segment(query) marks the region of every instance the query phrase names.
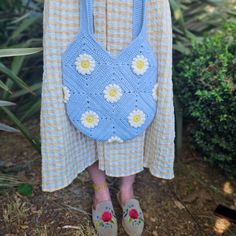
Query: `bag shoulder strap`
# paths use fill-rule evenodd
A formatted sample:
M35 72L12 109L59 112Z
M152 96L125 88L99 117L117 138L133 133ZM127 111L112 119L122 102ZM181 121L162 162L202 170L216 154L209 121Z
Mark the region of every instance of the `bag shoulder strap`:
M80 2L80 31L85 31L91 33L93 33L93 0L79 0Z

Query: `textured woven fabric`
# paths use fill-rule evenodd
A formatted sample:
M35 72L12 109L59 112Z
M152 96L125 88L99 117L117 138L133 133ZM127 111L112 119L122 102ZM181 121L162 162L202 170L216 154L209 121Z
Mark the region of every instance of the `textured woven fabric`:
M82 19L80 31L73 42L71 43L62 57L63 69L62 71L66 106L68 115L73 124L83 133L91 138L101 141L116 142L132 139L142 133L150 124L155 115L157 106L156 102L157 98L156 94L157 90L157 62L156 57L148 41L146 29L146 0L134 1L133 8L133 39L117 56L113 56L108 52L98 43L94 37L92 22L93 0L81 0L80 14Z
M67 117L63 101L61 61L61 56L79 31L80 21L79 0L45 0L44 17L44 71L42 93L41 124L42 158L42 187L44 191L53 191L64 187L71 183L78 174L95 161L99 159L99 168L105 171L108 176L123 176L140 172L144 167L148 167L150 171L154 176L166 179L174 179L174 140L175 136L174 123L174 115L172 83L172 34L169 4L167 0L147 0L147 24L149 40L158 60L158 109L153 121L143 134L122 143L105 143L98 141L94 141L75 129ZM133 0L94 0L95 39L100 42L112 55L116 55L132 41L132 32Z

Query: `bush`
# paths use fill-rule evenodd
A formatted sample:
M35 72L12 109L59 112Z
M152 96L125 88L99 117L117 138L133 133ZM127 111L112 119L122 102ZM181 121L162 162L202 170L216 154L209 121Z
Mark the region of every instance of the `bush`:
M219 30L223 26L225 22L235 22L236 16L236 7L235 0L216 0L218 1L210 0L204 0L206 1L198 0L169 0L172 11L173 28L174 36L174 42L175 58L177 55L178 58L185 54L185 55L190 53L189 46L191 46L191 39L201 41L203 35L213 33Z
M176 68L176 75L174 81L174 92L182 105L187 125L187 133L193 146L204 156L204 159L219 166L230 176L236 177L236 86L236 43L234 39L236 38L236 24L227 24L222 31L208 38L204 38L203 43L193 43L192 51L190 55L184 57L178 64Z

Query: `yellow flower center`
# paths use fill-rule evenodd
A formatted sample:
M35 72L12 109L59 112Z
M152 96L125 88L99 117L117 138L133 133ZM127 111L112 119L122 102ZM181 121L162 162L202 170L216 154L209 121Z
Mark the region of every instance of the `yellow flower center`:
M109 96L113 97L117 96L117 90L115 88L111 88L113 89L110 89L109 94Z
M140 122L141 118L141 116L139 115L134 115L133 117L133 121L136 122Z
M81 67L84 69L88 69L90 66L90 61L88 60L84 60L80 62Z
M86 121L90 124L94 122L94 117L91 115L89 115L86 117Z
M144 64L145 65L143 60L138 60L136 63L136 67L141 70L142 69L144 68Z

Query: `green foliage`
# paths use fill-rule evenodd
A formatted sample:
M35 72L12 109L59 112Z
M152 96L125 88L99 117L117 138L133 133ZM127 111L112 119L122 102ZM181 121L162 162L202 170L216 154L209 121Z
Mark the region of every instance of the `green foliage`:
M40 152L40 143L38 135L34 135L31 130L27 127L26 123L35 116L39 114L41 101L40 96L41 96L42 54L40 53L42 50L42 1L30 0L27 1L23 0L12 0L8 1L4 1L0 3L0 45L2 49L0 49L0 100L13 102L17 105L12 107L0 106L1 111L0 115L0 119L8 120L18 128L18 130L0 122L0 129L5 131L16 132L20 130L36 149Z
M10 0L6 1L1 1L0 4L0 44L6 46L12 46L16 43L17 44L24 42L30 39L34 39L38 40L38 36L42 34L42 30L38 29L41 23L42 17L42 2L34 0Z
M174 39L174 49L181 54L190 54L189 46L191 46L191 40L201 41L203 36L210 33L214 32L221 28L225 22L236 22L236 9L235 0L206 0L204 1L200 0L170 0L172 12Z
M236 115L236 44L235 40L236 34L236 24L227 24L222 31L210 37L205 38L202 43L194 42L191 54L183 58L178 64L176 68L176 77L174 81L174 85L175 93L182 105L184 110L184 115L188 123L188 133L194 147L209 161L216 164L222 168L229 174L236 176L236 125L235 121Z
M33 187L31 183L26 183L20 180L17 176L12 174L6 173L0 171L0 191L4 190L9 189L15 188L17 192L23 196L27 196L28 197L32 196L33 191Z
M16 189L18 193L24 196L30 197L32 196L33 188L31 184L27 183L23 183L19 185L19 187L18 185Z

